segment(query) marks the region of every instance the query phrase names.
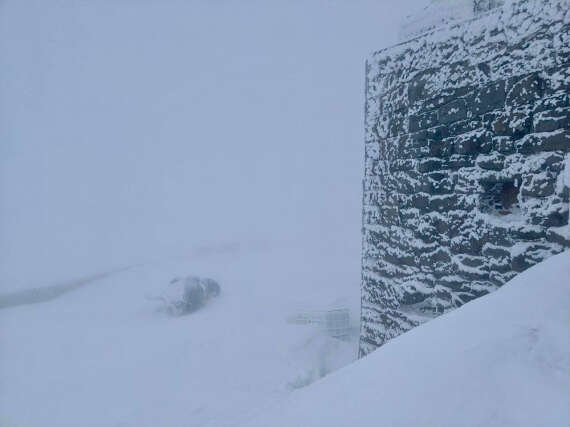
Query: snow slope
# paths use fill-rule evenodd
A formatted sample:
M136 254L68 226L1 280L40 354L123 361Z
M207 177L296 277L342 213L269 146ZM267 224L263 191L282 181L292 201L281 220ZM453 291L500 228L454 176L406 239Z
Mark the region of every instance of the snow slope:
M356 356L356 341L337 341L308 326L288 324L285 319L300 310L324 308L340 298L357 313L357 301L349 299L358 295L357 267L346 253L295 247L263 247L234 250L152 264L113 274L44 303L0 309L0 423L1 427L80 426L383 426L567 426L570 415L570 251L552 258L526 272L500 290L402 335L367 357L304 388L320 376L348 364ZM160 291L171 277L185 274L210 275L222 283L222 295L202 310L188 316L173 318L157 311L157 302L145 298Z
M252 426L420 426L425 427L496 426L507 427L570 426L570 252L566 251L521 274L498 291L419 327L393 340L369 356L294 394L270 410L260 413L245 425Z
M317 308L320 301L334 303L337 298L344 298L344 304L355 306L353 316L358 317L358 258L339 252L293 246L238 248L148 265L113 274L47 302L0 309L0 423L2 427L75 426L224 426L245 421L251 417L251 411L279 400L322 375L356 359L358 330L349 341L336 340L309 326L287 324L286 319L298 310ZM173 318L157 311L158 302L146 297L160 292L172 277L189 274L216 278L222 286L222 294L201 310L188 316Z

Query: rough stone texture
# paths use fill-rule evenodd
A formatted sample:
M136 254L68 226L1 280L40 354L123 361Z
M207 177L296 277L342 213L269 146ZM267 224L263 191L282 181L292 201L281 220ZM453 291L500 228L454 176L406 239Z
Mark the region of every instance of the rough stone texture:
M390 339L430 319L495 290L523 270L570 246L569 207L570 129L569 124L570 98L570 6L568 0L516 0L471 20L440 28L396 46L372 54L366 65L365 156L365 177L363 183L363 231L362 300L360 354L365 355Z

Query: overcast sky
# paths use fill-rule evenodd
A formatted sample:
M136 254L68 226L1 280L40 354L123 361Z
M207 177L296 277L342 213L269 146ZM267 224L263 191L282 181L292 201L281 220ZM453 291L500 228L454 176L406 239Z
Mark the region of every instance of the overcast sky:
M179 254L199 245L231 242L280 244L284 242L331 247L345 246L359 258L363 140L364 61L369 52L395 43L401 18L425 4L425 0L380 1L176 1L96 0L90 1L0 0L0 285L27 286L88 273L146 259Z

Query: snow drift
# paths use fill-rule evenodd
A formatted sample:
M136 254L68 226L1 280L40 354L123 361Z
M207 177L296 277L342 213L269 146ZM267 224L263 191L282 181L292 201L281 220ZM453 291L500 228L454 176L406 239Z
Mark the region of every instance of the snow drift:
M47 302L9 307L0 310L0 426L5 427L150 427L227 426L246 422L257 411L356 359L358 334L355 330L345 340L335 339L318 326L290 324L286 319L304 308L325 309L339 298L347 298L355 322L358 310L358 259L343 251L292 246L269 245L259 249L246 247L199 256L195 255L133 268L105 276L87 286L77 288ZM201 277L215 277L223 287L222 293L188 316L170 316L164 312L162 302L146 296L161 295L173 277L186 277L190 272ZM185 285L186 279L173 283Z
M164 311L172 315L181 315L191 313L203 307L210 298L219 296L221 290L220 286L215 280L208 278L203 278L191 276L180 278L175 278L171 280L163 291L159 296L153 298L162 302Z
M393 340L369 356L296 393L272 409L258 414L247 426L420 426L424 427L497 426L505 427L568 426L570 414L570 252L566 251L522 273L497 292L474 301L451 313L444 315Z

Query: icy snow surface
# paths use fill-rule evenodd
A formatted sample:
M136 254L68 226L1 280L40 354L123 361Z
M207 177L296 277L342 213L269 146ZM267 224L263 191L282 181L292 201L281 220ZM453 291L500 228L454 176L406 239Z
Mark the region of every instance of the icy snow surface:
M346 341L330 338L318 328L287 323L287 318L300 310L328 308L327 303L351 308L355 323L358 316L358 258L352 266L346 253L294 247L259 247L152 264L116 273L44 303L17 306L0 310L0 426L5 427L169 426L228 426L248 419L251 412L281 398L357 358L357 328ZM173 317L159 311L160 305L152 296L160 293L173 278L190 274L216 278L222 287L222 293L197 312L186 316Z
M522 273L496 292L469 303L453 312L442 316L394 339L367 357L296 393L272 409L260 414L247 426L386 426L458 427L465 426L506 427L567 426L570 419L570 253L566 251Z

